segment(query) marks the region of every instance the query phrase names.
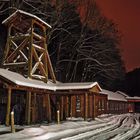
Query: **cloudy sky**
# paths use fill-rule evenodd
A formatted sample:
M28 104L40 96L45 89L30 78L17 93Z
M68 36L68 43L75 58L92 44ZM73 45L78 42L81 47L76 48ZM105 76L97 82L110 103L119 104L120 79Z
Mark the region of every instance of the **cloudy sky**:
M122 53L123 59L125 63L126 69L128 71L130 71L137 67L140 67L140 0L97 0L97 2L102 11L103 14L108 17L114 20L117 24L123 35L121 46Z

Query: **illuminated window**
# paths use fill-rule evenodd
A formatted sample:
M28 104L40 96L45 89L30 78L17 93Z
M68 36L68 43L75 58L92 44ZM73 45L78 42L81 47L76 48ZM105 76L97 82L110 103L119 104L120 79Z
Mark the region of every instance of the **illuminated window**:
M76 96L76 112L81 112L81 103L80 96Z

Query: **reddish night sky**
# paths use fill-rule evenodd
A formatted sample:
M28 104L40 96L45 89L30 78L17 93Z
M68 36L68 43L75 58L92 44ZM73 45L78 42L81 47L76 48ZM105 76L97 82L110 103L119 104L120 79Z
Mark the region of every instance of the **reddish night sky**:
M124 59L126 70L129 71L130 71L137 67L140 67L140 0L97 0L97 2L104 15L114 20L114 22L118 24L118 26L121 31L123 35L121 46L123 61Z

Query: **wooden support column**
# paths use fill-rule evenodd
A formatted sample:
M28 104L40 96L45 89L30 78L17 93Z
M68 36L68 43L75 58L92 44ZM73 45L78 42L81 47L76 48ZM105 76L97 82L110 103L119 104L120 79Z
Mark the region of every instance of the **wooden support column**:
M25 116L26 114L25 119L26 117L26 123L29 125L31 122L31 92L29 92L27 93L26 104L26 111Z
M85 93L85 115L84 120L87 120L88 116L88 93Z
M32 59L33 51L32 47L33 43L33 19L31 22L31 27L30 40L29 39L30 43L29 52L28 61L29 59L28 66L28 77L30 77L31 79L32 75L31 73L32 71L32 61L33 61Z
M46 29L43 25L43 30L45 41L44 39L43 44L44 46L46 52L48 48L47 49L46 38L47 38L46 33ZM44 65L44 67L46 75L46 83L48 80L48 66L46 65ZM47 64L48 63L46 57L44 57L44 63Z
M7 35L8 35L7 39L6 46L4 53L4 56L2 62L4 63L6 62L4 62L8 54L10 46L10 41L11 29L13 25L11 24L8 29Z
M70 117L73 117L73 105L72 102L73 104L72 100L72 96L70 96Z
M61 120L65 119L64 118L63 114L64 112L64 100L63 102L64 97L62 95L61 100L61 113L60 111L61 115Z
M96 107L96 96L94 94L93 99L93 103L94 101L93 105L94 103L93 108L93 119L94 119L96 115L96 110L97 112Z
M31 104L33 104L32 109L32 122L35 123L36 121L36 117L37 119L36 114L36 93L33 93L33 100L32 98L33 103Z
M11 88L8 88L8 94L7 103L7 107L6 120L6 126L9 126L10 118L11 104L11 90L12 92Z
M66 117L69 117L69 98L70 97L66 96L66 108L65 106Z
M48 113L47 111L48 115L48 120L50 123L52 119L51 116L51 107L50 100L50 96L51 95L47 94L48 104Z
M30 77L31 79L32 75L31 77L32 63L32 52L33 54L32 50L33 38L33 21L31 21L31 26L30 41L29 53L28 60L29 60L28 65L28 77ZM27 92L26 101L26 107L25 120L28 125L30 124L31 120L31 92Z

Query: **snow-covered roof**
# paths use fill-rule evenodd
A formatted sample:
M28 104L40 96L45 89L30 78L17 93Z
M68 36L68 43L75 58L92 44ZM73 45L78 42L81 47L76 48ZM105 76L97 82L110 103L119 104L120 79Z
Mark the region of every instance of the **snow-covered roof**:
M57 88L57 90L61 90L74 89L90 89L94 87L95 86L99 86L97 87L101 90L100 91L102 90L98 83L96 82L85 82L83 83L60 83L56 84Z
M140 97L139 96L136 96L132 97L125 97L129 100L140 100Z
M4 79L6 79L6 81L12 82L14 84L21 86L30 87L32 88L45 89L54 91L59 90L73 90L86 89L90 89L94 87L94 86L98 86L101 92L101 89L98 83L97 82L93 82L77 83L60 83L62 82L53 83L49 81L48 83L45 83L42 81L26 78L23 76L17 73L10 71L9 70L0 68L0 77Z
M102 89L101 93L109 95L108 96L108 100L122 101L127 101L126 97L123 95L119 93L110 91L108 90Z
M6 19L2 22L2 24L6 24L10 21L15 17L19 15L17 14L20 14L31 17L32 18L33 18L42 23L46 26L52 28L51 26L41 19L35 15L32 14L21 10L17 10Z
M129 97L127 94L121 91L117 91L115 92L123 95L123 96L128 97Z

